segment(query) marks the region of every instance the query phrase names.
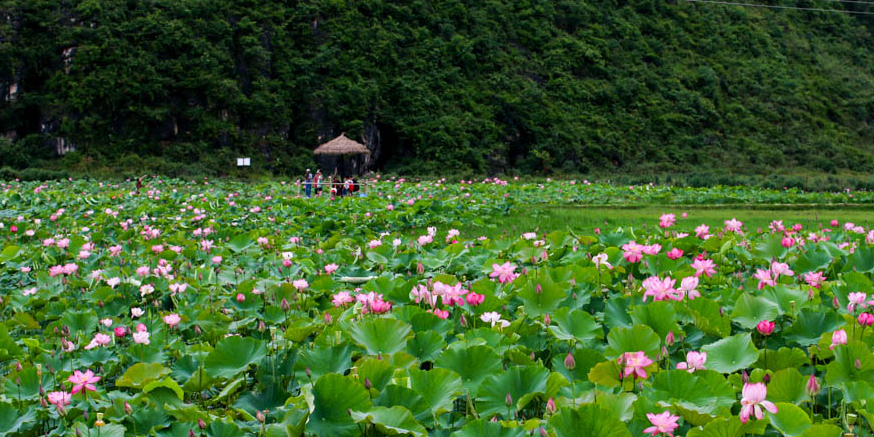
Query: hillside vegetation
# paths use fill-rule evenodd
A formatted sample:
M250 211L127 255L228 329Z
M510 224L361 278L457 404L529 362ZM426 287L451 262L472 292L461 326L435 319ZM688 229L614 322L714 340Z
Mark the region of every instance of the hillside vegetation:
M58 166L57 153L75 147L60 163L71 168L111 168L132 173L145 169L180 175L225 173L237 156L252 155L255 171L294 174L313 163L310 149L340 133L364 141L373 150L372 167L401 172L634 173L708 171L761 174L783 169L862 173L874 170L874 40L869 16L690 4L684 1L428 0L328 0L316 1L240 0L0 0L0 132L0 167ZM796 0L779 4L842 9L838 2Z

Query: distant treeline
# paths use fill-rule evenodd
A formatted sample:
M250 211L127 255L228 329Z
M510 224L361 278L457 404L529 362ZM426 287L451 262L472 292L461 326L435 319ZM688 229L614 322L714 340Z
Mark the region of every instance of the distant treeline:
M713 172L766 175L784 167L826 173L874 172L874 19L846 14L757 9L657 0L0 0L0 166L12 171L32 167L112 174L147 170L176 175L219 175L232 172L235 157L251 155L254 174L295 174L314 164L311 149L342 132L372 148L372 167L407 174L549 174ZM797 0L801 7L874 9L871 5Z

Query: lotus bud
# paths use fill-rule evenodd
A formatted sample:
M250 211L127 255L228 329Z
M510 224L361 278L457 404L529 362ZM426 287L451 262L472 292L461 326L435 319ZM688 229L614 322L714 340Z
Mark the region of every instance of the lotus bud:
M39 388L39 392L40 396L45 396L46 393L43 387L40 384Z
M467 327L467 321L464 315L462 314L460 317L459 321L462 327Z
M56 336L59 332L59 331L57 327L56 325L53 329L54 336L55 334Z
M577 300L577 296L576 292L573 292L572 295L573 300Z
M352 410L348 408L347 409L347 414L351 416L352 412Z
M747 374L745 370L743 370L742 373L742 381L744 384L748 384L750 381L749 375Z
M261 411L256 411L256 418L259 422L263 423L266 421L266 417L264 415Z
M285 297L281 301L280 306L283 311L288 311L289 309L289 304Z
M132 409L131 405L127 402L125 400L124 405L124 409L125 413L129 415L132 414Z
M535 361L536 357L535 353L532 351L529 356L532 361Z
M199 336L202 332L198 325L195 325L194 330L195 334Z
M569 350L564 361L564 363L565 367L569 370L574 370L576 365L575 360L573 356Z
M236 301L239 303L241 303L245 301L246 299L245 295L242 293L238 293L236 296Z
M537 294L541 294L542 292L542 287L540 283L537 283L535 286L535 291Z
M47 365L47 370L52 374L56 373L55 372L55 370L52 365Z
M547 261L548 259L548 255L547 251L544 250L541 255L541 260L543 261Z
M512 397L510 393L508 392L505 397L505 403L507 407L510 407L513 403Z
M548 437L548 433L547 432L543 427L538 427L539 431L540 437Z
M49 405L48 404L44 396L44 395L40 397L40 406L44 408L45 408Z
M16 361L15 365L15 369L17 372L21 372L23 369L23 367L19 361Z
M88 411L86 410L87 411L83 411L83 419L87 422L89 419Z
M490 420L490 422L496 423L498 420L497 421L497 416L493 416Z
M663 345L660 351L660 355L659 359L669 357L670 355L666 347L664 346Z
M311 379L312 378L312 374L309 366L306 366L305 369L305 373L307 376L307 377Z
M326 312L324 315L324 320L326 324L331 324L332 322L332 316L328 313Z
M521 274L524 276L525 275L527 275L527 267L523 267Z
M365 378L365 383L364 381L365 388L369 390L371 389L372 385L369 379L367 378Z
M79 428L76 428L76 436L78 437L82 437L82 434Z
M551 319L548 313L547 313L545 314L544 315L544 324L549 325L551 324Z
M196 437L196 435L193 430L189 430L188 437Z
M861 370L861 363L859 359L857 358L855 361L854 366L857 370Z
M16 377L15 382L16 384L20 386L21 385L21 381L20 377Z
M806 391L809 396L814 397L820 390L820 386L814 374L811 374L806 385Z
M416 270L417 274L422 275L424 272L424 267L422 263L418 261Z
M765 385L769 384L771 378L770 374L766 373L763 377L763 381Z
M205 429L207 425L206 424L203 419L198 419L198 426L201 430Z
M546 410L547 414L551 415L555 413L557 409L554 401L552 397L550 397L547 402L546 405Z
M266 326L263 320L260 320L258 326L258 331L260 332L264 332L266 328Z
M838 297L834 297L832 301L832 303L835 309L836 309L840 308L840 304L837 298Z
M104 306L104 304L102 300L98 301L98 306L101 308L105 307Z
M531 258L531 262L532 264L536 264L537 263L537 259L536 257L532 255ZM533 429L531 432L533 433Z

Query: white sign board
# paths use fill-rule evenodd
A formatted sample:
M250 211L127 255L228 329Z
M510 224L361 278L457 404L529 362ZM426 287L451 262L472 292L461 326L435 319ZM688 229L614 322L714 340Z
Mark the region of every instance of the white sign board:
M251 165L250 160L250 158L237 158L237 166L240 167L245 166L249 166Z

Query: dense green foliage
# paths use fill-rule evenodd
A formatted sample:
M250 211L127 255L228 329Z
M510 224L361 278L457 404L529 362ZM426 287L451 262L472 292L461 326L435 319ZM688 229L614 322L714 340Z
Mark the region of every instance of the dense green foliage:
M315 0L286 2L263 0L1 0L0 9L0 84L18 85L13 97L0 102L0 126L13 141L0 140L0 166L23 168L54 156L58 137L77 146L63 166L78 168L146 169L173 174L223 173L239 154L252 155L256 172L295 173L313 162L309 149L342 131L374 148L374 167L400 171L441 172L450 169L477 172L655 172L724 169L740 173L767 173L776 168L803 168L826 172L862 172L874 170L872 115L874 109L874 45L867 16L749 9L671 1L471 0ZM833 2L801 0L796 6L843 7Z

